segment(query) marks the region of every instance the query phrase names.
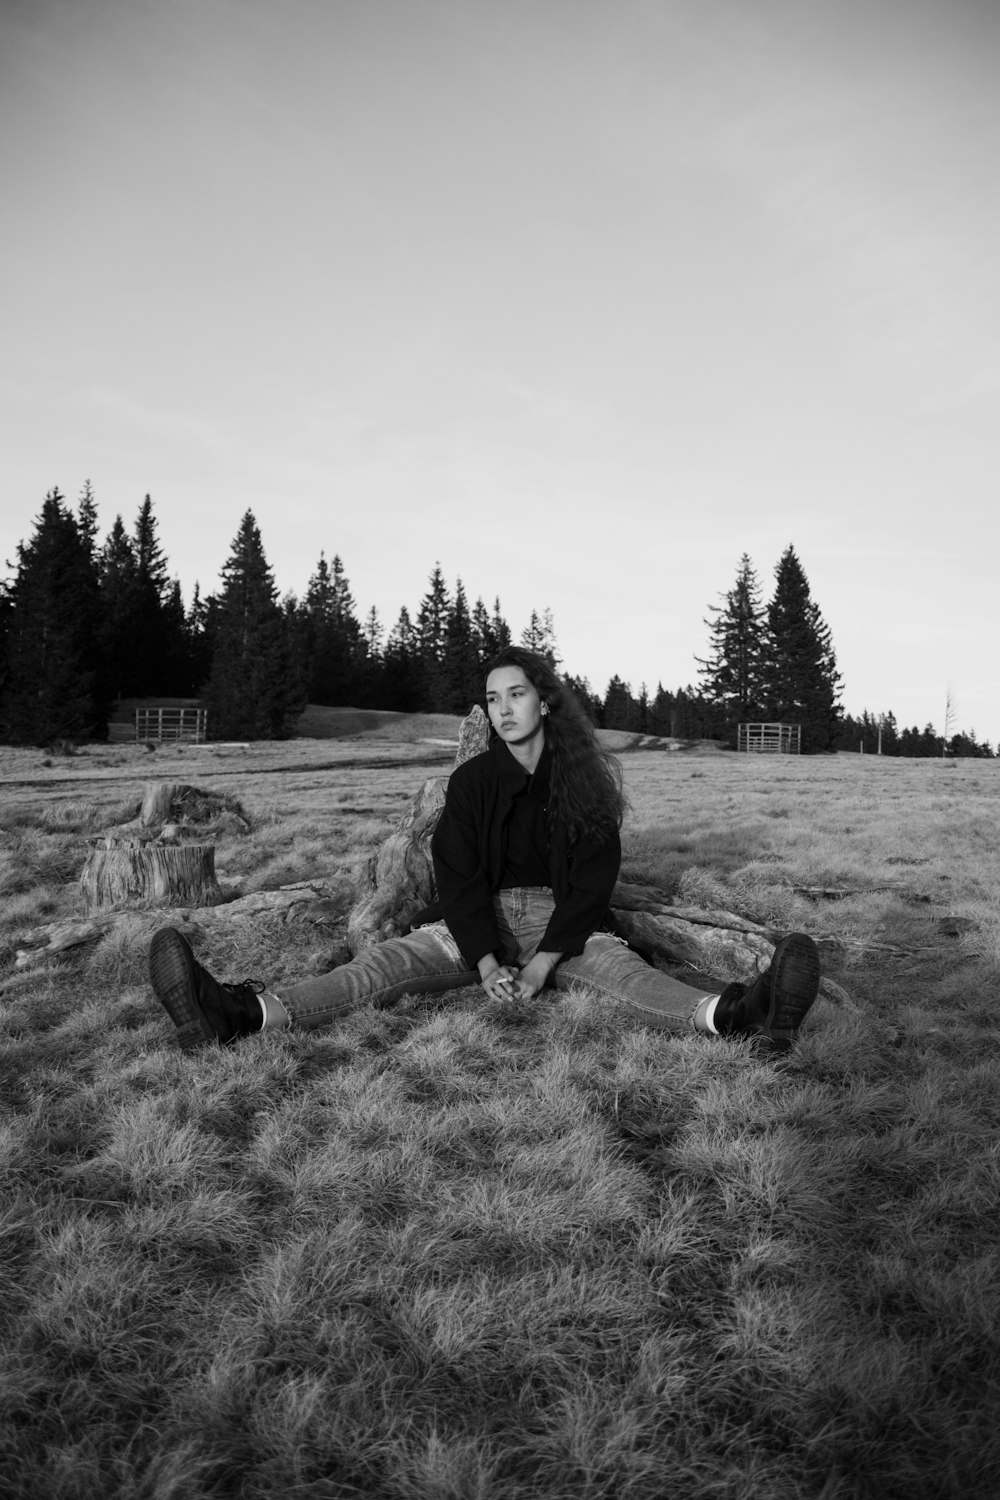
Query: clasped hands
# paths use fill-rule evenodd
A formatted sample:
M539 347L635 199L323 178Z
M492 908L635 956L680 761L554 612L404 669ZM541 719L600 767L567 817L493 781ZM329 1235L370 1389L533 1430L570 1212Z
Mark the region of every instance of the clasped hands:
M486 994L492 998L525 1000L533 998L544 986L553 966L543 955L537 955L521 969L511 965L496 963L484 973L481 967L481 984Z

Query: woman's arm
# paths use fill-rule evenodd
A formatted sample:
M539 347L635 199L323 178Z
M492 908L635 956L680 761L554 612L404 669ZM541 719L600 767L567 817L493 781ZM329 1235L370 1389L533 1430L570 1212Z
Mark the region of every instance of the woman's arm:
M555 908L539 945L540 951L572 956L581 953L587 940L606 920L620 867L621 851L619 835L616 830L605 838L585 838L578 841L565 855L565 881L561 886L557 884L557 871L553 875L556 898Z
M475 788L468 788L458 769L449 780L444 807L432 836L431 848L437 892L446 922L466 962L484 977L481 965L486 963L488 975L496 958L500 943L493 902L493 894L481 845L483 834L480 828L484 815L474 796Z

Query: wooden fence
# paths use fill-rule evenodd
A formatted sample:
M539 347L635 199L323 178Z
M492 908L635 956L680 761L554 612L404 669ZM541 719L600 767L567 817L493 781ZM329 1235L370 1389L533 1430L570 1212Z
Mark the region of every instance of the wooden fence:
M135 738L137 742L187 741L201 744L206 738L207 710L195 708L160 707L135 709Z
M797 754L801 753L801 726L778 723L741 723L738 727L738 750L756 753L774 753Z

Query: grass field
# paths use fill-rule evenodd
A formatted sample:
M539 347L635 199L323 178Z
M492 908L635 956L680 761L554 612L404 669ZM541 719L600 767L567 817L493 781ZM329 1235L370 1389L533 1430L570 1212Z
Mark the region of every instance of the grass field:
M202 945L198 954L222 977L283 980L323 971L339 954L359 868L425 778L449 769L448 733L387 732L250 747L96 748L64 758L0 750L0 1117L3 1200L0 1212L0 1495L7 1497L325 1497L783 1500L1000 1495L1000 1248L999 871L995 763L637 753L622 757L632 806L625 832L626 873L680 895L822 937L825 968L850 998L816 1003L789 1067L760 1064L743 1045L649 1032L588 991L519 1008L487 1003L475 989L357 1012L331 1032L269 1034L235 1047L182 1056L145 982L145 949L163 913L130 912L104 938L58 962L18 968L15 955L35 928L79 910L78 878L91 835L135 815L146 779L187 780L240 798L252 832L220 836L216 864L224 888L244 892L322 876L336 893L325 927L260 917Z

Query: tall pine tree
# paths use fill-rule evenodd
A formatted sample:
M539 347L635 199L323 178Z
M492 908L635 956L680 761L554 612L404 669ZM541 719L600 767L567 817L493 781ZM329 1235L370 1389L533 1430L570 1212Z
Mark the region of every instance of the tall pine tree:
M133 669L134 627L132 607L135 596L135 559L133 547L120 515L117 515L98 555L97 562L100 581L101 619L99 630L102 675L109 701L132 695L135 690L135 675Z
M169 627L165 604L169 589L168 571L157 533L157 524L150 497L147 493L140 507L133 532L134 575L132 581L131 617L132 629L132 680L130 692L147 698L168 691L168 654L176 656L180 643L168 644Z
M420 666L420 692L421 706L425 711L448 712L448 689L444 674L444 661L447 648L448 624L452 606L440 564L436 563L429 580L429 588L419 607L416 621Z
M297 676L284 612L277 602L277 591L253 514L248 509L232 545L232 552L222 570L222 587L218 599L212 666L205 697L211 739L251 739L286 738L293 732L294 721L305 705L297 686Z
M482 677L474 627L469 612L463 584L460 578L456 582L455 596L450 610L446 627L444 655L441 666L441 683L440 700L444 711L465 715L483 695Z
M321 552L316 570L308 583L304 606L307 621L308 661L307 689L310 702L328 706L355 705L365 697L367 650L363 632L356 618L354 601L340 557L335 555L330 566Z
M57 488L47 494L31 541L18 545L18 571L7 601L6 677L2 707L2 736L9 742L45 745L59 739L103 738L107 732L107 715L97 671L99 652L97 631L100 615L99 585L92 536L67 508Z
M110 698L143 697L182 694L190 690L190 647L178 580L170 581L150 497L148 493L139 509L131 538L126 532L121 517L117 516L96 560L101 582L101 673Z
M775 593L768 606L762 679L765 716L775 721L801 724L803 752L822 752L834 747L840 718L839 693L840 680L829 629L811 595L808 581L793 547L789 545L777 565Z
M96 557L98 525L96 503L89 478L84 484L78 503L77 514L78 527L87 552L92 559Z
M422 676L417 632L407 609L404 605L389 635L381 663L380 707L401 712L415 712L421 707Z
M763 700L764 622L759 585L749 556L745 552L741 557L735 584L724 596L722 606L709 606L714 619L707 621L711 638L710 657L699 660L699 674L703 680L705 696L722 712L722 719L734 741L739 722L760 720Z
M185 619L185 636L186 658L188 665L188 679L184 694L200 695L203 691L210 675L218 616L218 600L213 596L202 600L199 582L195 582L191 605Z
M527 649L543 656L554 670L558 670L560 663L556 642L553 615L551 609L546 608L541 616L533 609L531 613L529 624L522 632L520 644Z

